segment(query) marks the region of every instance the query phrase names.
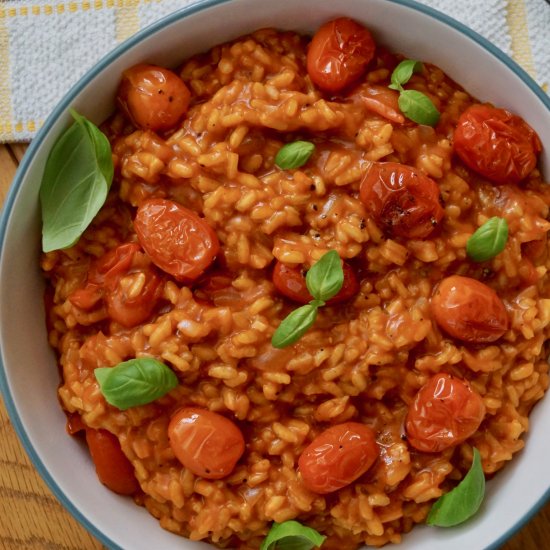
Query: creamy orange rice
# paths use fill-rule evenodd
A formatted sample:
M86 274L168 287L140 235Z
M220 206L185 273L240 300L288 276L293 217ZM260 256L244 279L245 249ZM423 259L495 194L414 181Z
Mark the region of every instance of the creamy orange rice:
M304 67L308 40L293 33L261 30L186 61L179 72L191 91L191 106L179 129L165 135L134 128L118 110L103 128L111 140L116 173L108 201L75 247L42 255L41 264L49 284L47 297L49 337L63 371L59 397L66 412L79 415L86 426L105 429L116 435L141 487L134 500L158 518L162 527L183 536L224 546L257 549L273 522L296 519L327 535L326 549L397 543L417 523L424 522L434 500L454 486L471 466L473 446L479 450L486 475L496 473L523 447L529 412L548 387L548 367L544 345L550 333L550 311L547 238L550 191L536 168L521 185L495 186L467 169L453 154L452 135L460 113L477 101L432 64L411 78L410 86L429 95L442 114L437 128L390 121L364 106L360 89L346 98L329 98L313 86ZM215 265L230 274L230 285L219 288L182 283L169 276L162 278L161 303L144 323L128 329L109 319L104 305L87 312L70 303L69 294L84 286L91 262L122 243L136 240L132 222L136 207L151 196L171 199L201 214L216 233L222 248ZM438 183L445 212L439 228L425 240L387 236L359 199L359 183L372 162L393 161L412 166ZM270 343L275 328L295 306L275 290L270 271L275 260L291 266L312 266L327 250L334 250L356 270L361 288L356 296L343 304L321 308L315 325L293 346L276 350ZM479 429L463 443L437 453L418 453L403 436L404 418L417 392L434 374L442 372L466 381L481 395L487 412ZM167 429L171 414L184 405L217 411L236 423L245 435L246 449L231 475L217 481L200 478L180 464L169 443ZM351 420L374 428L381 455L373 467L355 482L329 495L314 494L304 486L297 464L299 455L326 427ZM490 344L470 344L451 338L439 329L430 312L430 298L439 279L452 273L479 279L496 291L504 303L511 324L501 339ZM171 367L178 376L180 386L153 403L121 411L105 402L93 370L140 356L153 356ZM481 265L468 260L465 247L469 237L485 221L496 214L507 218L510 234L504 252ZM314 141L317 151L302 169L278 170L273 159L285 141L302 138ZM394 63L401 58L379 48L362 82L386 86ZM139 281L128 274L127 287L139 293Z

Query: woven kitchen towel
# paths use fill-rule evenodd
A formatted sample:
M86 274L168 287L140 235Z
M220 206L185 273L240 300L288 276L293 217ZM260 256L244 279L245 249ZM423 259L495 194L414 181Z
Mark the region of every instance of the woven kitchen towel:
M99 59L119 43L140 29L163 16L197 0L0 0L0 143L12 141L29 141L62 96L79 77ZM547 92L550 81L550 5L544 0L420 0L425 3L461 21L484 36L522 65Z

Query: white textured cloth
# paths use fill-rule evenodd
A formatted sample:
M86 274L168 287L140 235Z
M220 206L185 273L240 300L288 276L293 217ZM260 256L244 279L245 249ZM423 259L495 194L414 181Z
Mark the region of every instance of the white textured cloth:
M150 23L197 0L0 0L0 142L27 141L33 137L57 102L88 68L119 43ZM545 0L419 0L464 23L482 35L514 59L548 92L550 81L550 4Z

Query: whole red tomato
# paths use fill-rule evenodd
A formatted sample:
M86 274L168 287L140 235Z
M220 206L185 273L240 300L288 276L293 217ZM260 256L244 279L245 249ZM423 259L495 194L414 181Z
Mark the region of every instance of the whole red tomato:
M240 430L232 421L221 415L205 409L188 407L179 410L171 418L168 429L170 445L178 460L187 468L196 475L208 479L220 479L230 474L243 453L245 448L244 438Z
M167 69L154 65L138 64L124 71L117 95L117 100L119 104L135 125L141 128L156 131L164 131L173 128L180 121L187 111L190 99L190 91L178 75Z
M315 34L310 44L307 55L307 71L312 81L322 90L333 93L338 92L358 79L365 71L367 66L374 56L375 44L370 32L364 27L350 18L343 17L328 22L321 26Z
M363 178L360 185L360 198L372 215L376 222L382 226L388 234L413 239L427 238L444 216L444 211L440 204L439 188L433 180L411 167L393 162L373 163Z
M173 201L162 199L149 199L139 206L134 222L134 229L143 248L157 266L180 281L186 282L194 280L199 277L212 262L219 251L219 243L216 233L209 224L194 212Z
M340 489L353 482L366 472L374 463L379 455L379 451L374 432L369 426L355 422L348 422L330 427L317 436L301 454L298 461L299 470L305 485L310 491L320 494L327 494Z
M95 307L102 299L105 303L109 317L125 327L133 327L144 321L151 315L160 297L162 279L151 264L151 260L144 254L138 243L124 243L106 253L100 258L92 263L85 286L71 293L69 299L73 305L85 310L89 310Z
M277 261L274 268L272 279L275 287L280 293L290 299L299 303L306 304L310 302L313 298L307 289L305 277L301 268L297 267L290 267L281 262ZM327 305L333 305L342 302L351 298L357 294L359 290L359 283L352 267L343 261L342 267L344 274L344 281L341 290L334 297L327 301Z
M405 427L408 441L415 449L424 452L440 452L452 446L459 444L475 433L479 427L485 415L485 407L481 396L472 389L468 383L443 373L434 376L419 390L413 402L409 408L405 423Z
M508 330L509 322L505 306L494 290L477 280L467 277L453 275L442 280L436 288L430 302L431 312L438 325L451 336L464 341L478 343L489 343L497 340Z
M139 489L139 484L134 474L134 469L130 461L122 451L118 438L107 430L86 428L86 439L92 459L94 463L99 480L107 487L118 494L129 495L136 493Z
M494 107L484 104L476 104L465 110L460 117L454 133L454 150L463 162L474 171L497 184L512 183L517 183L524 179L535 168L537 161L537 156L543 149L539 138L535 131L520 117L504 109Z

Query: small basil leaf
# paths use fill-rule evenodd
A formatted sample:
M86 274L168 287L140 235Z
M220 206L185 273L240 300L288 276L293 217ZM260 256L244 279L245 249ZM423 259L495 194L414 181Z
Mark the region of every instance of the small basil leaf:
M178 385L178 379L174 372L165 364L152 358L135 358L111 368L96 368L94 373L99 383L101 392L108 403L121 410L125 410L131 407L148 404L164 396Z
M305 526L294 520L290 520L279 524L274 523L268 534L260 546L260 550L309 550L315 547L320 547L323 543L326 537L322 535L312 528Z
M403 90L400 94L398 101L399 108L406 117L419 124L435 126L439 120L440 114L430 99L424 93L414 90Z
M474 447L472 465L469 471L460 483L451 491L440 497L432 506L427 519L427 524L442 527L449 527L457 525L465 521L474 515L480 507L484 498L485 490L485 478L481 462L479 451Z
M334 250L330 250L321 257L308 271L306 275L306 285L311 295L316 299L322 301L326 301L335 296L341 290L344 280L344 275L339 254Z
M467 240L466 251L469 258L476 262L484 262L494 257L502 252L506 245L508 237L508 225L506 219L498 217L492 217L475 231L473 235Z
M315 150L315 146L313 143L305 141L294 141L296 142L289 143L283 146L278 152L275 158L275 164L281 169L285 170L298 168L304 165L309 159Z
M271 343L273 347L281 349L294 343L301 338L306 331L313 325L317 316L318 303L310 303L299 308L291 312L280 324L273 335Z
M58 139L54 145L46 162L40 189L40 197L43 223L42 238L42 245L44 252L65 248L73 245L86 229L105 202L113 176L113 166L110 146L108 140L97 127L73 111L76 120Z
M400 62L394 70L391 76L391 83L388 88L402 91L402 86L409 81L413 74L422 71L423 65L421 62L414 60L407 59Z

